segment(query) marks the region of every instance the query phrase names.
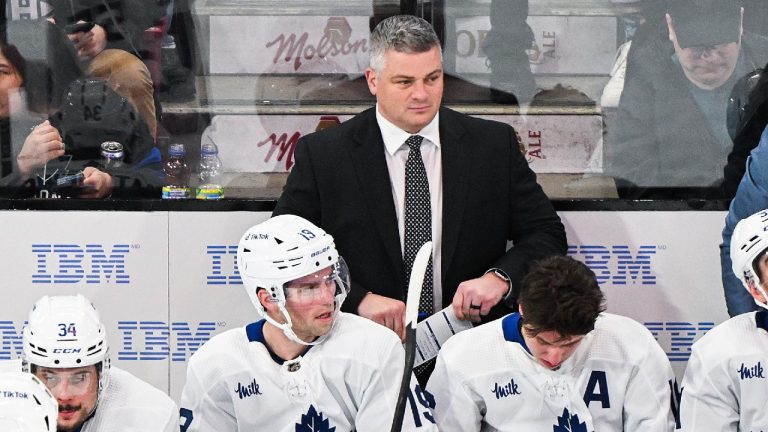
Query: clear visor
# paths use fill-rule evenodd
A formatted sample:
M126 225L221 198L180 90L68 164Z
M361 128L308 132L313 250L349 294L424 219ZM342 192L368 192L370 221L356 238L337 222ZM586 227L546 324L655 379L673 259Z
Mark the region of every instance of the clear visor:
M74 371L72 372L43 370L37 372L38 378L42 381L54 396L58 398L65 395L74 396L81 396L87 393L91 389L97 388L91 385L98 380L97 373L90 371Z
M346 295L350 289L350 283L349 272L346 264L342 257L339 257L337 263L319 271L285 283L283 289L287 300L303 304L325 302L332 302L339 295Z

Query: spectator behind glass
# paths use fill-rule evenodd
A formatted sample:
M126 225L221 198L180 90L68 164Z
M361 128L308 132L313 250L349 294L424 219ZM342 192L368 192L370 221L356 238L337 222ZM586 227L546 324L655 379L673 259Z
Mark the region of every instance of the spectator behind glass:
M625 85L618 109L615 127L609 131L609 142L606 150L608 171L616 177L621 196L631 198L653 197L655 191L645 188L700 188L718 185L722 177L722 170L732 144L726 120L726 113L730 92L738 78L762 65L768 57L768 39L742 31L743 11L736 0L671 0L665 19L669 33L668 39L653 38L631 47Z
M85 76L73 47L59 29L44 21L15 21L8 24L0 45L0 127L1 183L15 193L31 194L28 185L34 184L40 189L56 192L52 187L58 177L82 171L85 178L68 194L85 198L102 198L110 195L115 186L121 186L128 180L130 186L146 186L145 175L135 170L140 164L151 160L156 151L149 131L132 106L102 81ZM100 143L106 140L116 140L123 143L125 167L108 171L100 162Z
M118 93L130 102L145 121L152 136L156 137L157 122L153 83L148 69L140 59L150 57L144 39L144 31L155 24L165 13L163 2L155 0L59 0L51 2L53 9L52 19L62 30L68 25L81 22L91 22L95 25L88 31L76 32L68 35L84 64L89 75L103 79Z

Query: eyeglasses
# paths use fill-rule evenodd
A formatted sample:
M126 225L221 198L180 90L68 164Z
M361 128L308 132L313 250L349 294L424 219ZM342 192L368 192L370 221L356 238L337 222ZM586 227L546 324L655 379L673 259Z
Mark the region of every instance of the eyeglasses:
M38 377L55 396L66 389L68 394L75 396L79 396L85 394L89 389L95 373L87 371L80 371L72 373L46 371L42 371L37 374Z

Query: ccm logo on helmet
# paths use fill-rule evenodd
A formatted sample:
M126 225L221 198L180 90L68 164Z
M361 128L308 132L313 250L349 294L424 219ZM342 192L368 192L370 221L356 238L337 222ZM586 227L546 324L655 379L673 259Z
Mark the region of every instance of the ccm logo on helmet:
M326 246L326 247L318 251L312 253L311 256L312 257L313 257L317 256L326 252L331 248L330 246Z
M81 352L81 348L57 348L53 350L53 353L64 354L78 353Z

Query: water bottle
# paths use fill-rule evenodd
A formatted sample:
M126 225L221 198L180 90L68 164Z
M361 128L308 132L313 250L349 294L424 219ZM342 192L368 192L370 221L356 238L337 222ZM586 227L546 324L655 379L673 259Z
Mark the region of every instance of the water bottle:
M101 149L102 163L105 169L108 171L113 168L117 168L122 166L124 153L122 144L115 141L106 141L101 144Z
M196 198L200 200L217 200L224 197L224 193L221 179L222 169L221 162L218 156L218 150L215 144L211 143L202 144L199 168L199 184L197 188Z
M189 198L189 190L188 186L190 171L185 159L186 152L183 144L178 143L176 144L171 144L168 151L168 157L163 165L163 169L165 176L165 185L162 189L162 199L184 199Z

